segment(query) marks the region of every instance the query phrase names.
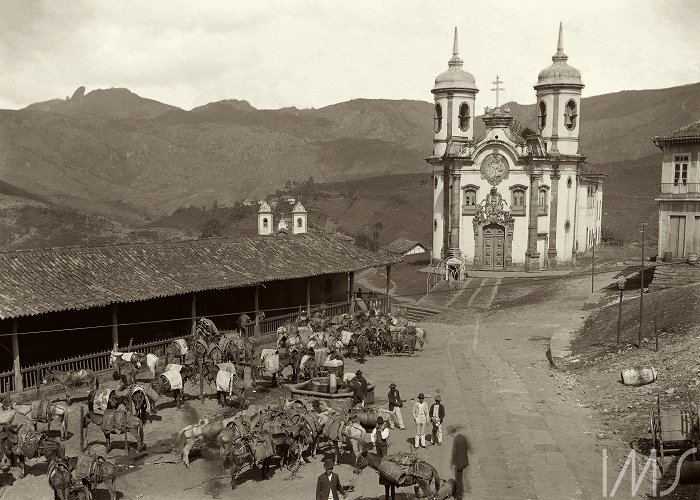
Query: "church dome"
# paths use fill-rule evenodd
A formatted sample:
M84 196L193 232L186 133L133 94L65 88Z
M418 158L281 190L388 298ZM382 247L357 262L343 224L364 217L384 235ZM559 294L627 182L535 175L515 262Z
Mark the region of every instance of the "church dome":
M478 91L476 85L474 76L463 69L463 60L459 57L458 48L457 28L455 28L453 51L453 56L448 62L449 68L445 71L437 76L435 80L435 85L432 90L433 94L437 91L451 89L464 89Z
M306 213L306 209L305 208L301 203L302 202L297 202L293 208L293 213Z
M271 213L272 211L270 206L266 201L262 201L259 208L259 213Z
M580 71L567 63L568 57L563 51L563 31L562 22L560 25L557 52L552 58L553 63L539 73L537 86L554 85L573 85L583 87Z

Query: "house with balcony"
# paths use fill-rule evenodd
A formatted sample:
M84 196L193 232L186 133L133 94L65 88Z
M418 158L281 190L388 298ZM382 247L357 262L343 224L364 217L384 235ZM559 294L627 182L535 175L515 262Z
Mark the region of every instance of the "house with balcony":
M700 253L700 120L676 130L653 138L653 143L663 151L662 173L659 194L656 200L659 204L659 225L658 252L661 257L670 252L673 260L686 260L692 254L696 255Z

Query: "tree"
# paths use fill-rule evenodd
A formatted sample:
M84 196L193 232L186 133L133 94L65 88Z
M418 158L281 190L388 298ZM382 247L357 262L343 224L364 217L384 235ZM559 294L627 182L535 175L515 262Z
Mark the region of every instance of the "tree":
M219 219L213 218L209 218L202 226L200 237L201 238L219 237L222 236L224 227L223 223Z

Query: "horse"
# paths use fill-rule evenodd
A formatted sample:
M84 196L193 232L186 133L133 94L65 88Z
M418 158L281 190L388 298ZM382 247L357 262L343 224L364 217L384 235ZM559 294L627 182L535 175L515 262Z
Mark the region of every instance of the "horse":
M168 364L173 363L176 357L180 357L180 364L185 364L185 357L189 350L189 347L186 340L182 338L172 341L166 348L165 353L165 357Z
M113 365L115 368L115 374L121 382L121 390L136 383L136 377L139 372L139 368L135 364L130 361L127 361L121 358L117 358Z
M68 405L70 405L71 397L71 391L80 385L88 385L92 389L99 389L99 381L95 372L91 370L83 369L75 371L64 371L54 370L47 368L45 372L45 376L43 380L43 384L53 381L57 381L64 389Z
M335 413L331 414L327 411L320 414L318 422L322 427L322 431L313 444L313 454L315 455L320 437L330 440L334 448L334 453L337 464L340 464L340 442L350 442L354 453L356 463L358 463L366 440L366 432L362 425L356 422L351 421L348 417Z
M90 423L97 425L103 432L106 440L107 454L111 449L111 433L124 434L126 452L129 453L128 436L129 430L137 436L137 452L142 451L144 437L143 428L143 424L139 418L128 414L126 410L106 410L104 415L89 412L84 415L81 425L81 431L86 430Z
M88 393L88 398L87 403L89 412L95 412L95 399L100 406L98 413L103 412L108 409L116 409L121 405L127 406L128 397L125 395L118 395L114 389L104 388L98 391L93 390Z
M47 471L48 482L54 492L54 500L70 500L70 491L73 484L71 470L67 460L55 456L51 458Z
M268 479L271 459L274 455L282 458L280 465L284 465L289 447L294 444L294 438L287 432L272 433L268 430L255 430L247 434L240 437L232 444L230 455L232 464L231 471L231 483L232 489L236 489L236 477L245 464L251 465L261 463L261 471L263 479Z
M440 481L438 472L432 465L423 460L418 460L407 468L405 479L401 484L393 483L384 475L380 471L379 467L382 460L378 455L364 451L361 456L361 460L357 465L361 471L368 466L377 471L384 480L394 487L405 487L414 486L414 493L417 498L421 489L425 497L434 498L440 486ZM435 490L431 491L430 484L433 480L435 485Z
M237 375L236 371L230 371L219 369L216 375L216 381L217 399L220 406L228 406L228 397L234 395L239 402L239 405L243 408L247 407L245 396L245 391L246 387L241 377Z
M136 416L145 424L147 417L150 423L152 420L152 416L157 413L156 404L159 394L153 393L149 395L147 387L143 387L138 385L135 385L128 388L127 396L129 404L128 408L131 414Z
M81 456L68 458L68 464L72 471L74 476L87 486L90 491L99 483L104 483L109 491L111 500L117 500L115 484L118 470L116 465L100 456L89 453L83 453Z
M272 386L278 386L277 376L288 366L292 366L292 380L296 382L298 370L298 366L300 358L298 351L287 352L283 355L279 354L279 351L271 349L263 349L261 353L258 377L262 379L264 375L270 375L272 378Z
M26 476L26 459L34 459L42 456L49 460L55 456L62 458L65 456L64 447L59 441L47 437L43 434L24 426L19 427L15 425L5 425L0 428L0 449L4 455L9 461L10 467L14 463L15 459L19 462L21 479Z
M68 409L67 405L61 402L51 402L46 399L32 401L30 404L11 403L11 408L26 417L32 423L34 430L37 430L37 423L46 423L45 432L50 432L51 423L54 419L59 421L61 431L60 435L62 439L66 439L67 433L67 415Z
M167 370L154 379L151 383L151 387L159 396L167 392L173 392L173 397L176 401L177 408L180 408L181 401L185 382L189 380L194 380L195 372L194 368L188 365L183 365L179 371L175 370Z

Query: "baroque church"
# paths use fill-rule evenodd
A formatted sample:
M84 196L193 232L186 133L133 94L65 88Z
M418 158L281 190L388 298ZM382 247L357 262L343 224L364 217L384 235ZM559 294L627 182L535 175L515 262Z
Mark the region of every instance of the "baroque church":
M584 252L600 240L602 209L602 183L604 175L589 166L579 147L582 81L580 71L567 64L568 57L563 51L563 31L560 23L557 51L552 58L553 63L540 72L535 86L536 102L536 131L514 119L507 105L486 108L484 116L485 135L474 139L475 101L478 90L474 76L463 69L463 61L459 56L457 31L455 27L453 54L446 71L437 76L432 92L434 96L434 146L432 155L425 160L433 167L433 258L444 261L452 270L519 270L536 271L574 266L577 253Z

